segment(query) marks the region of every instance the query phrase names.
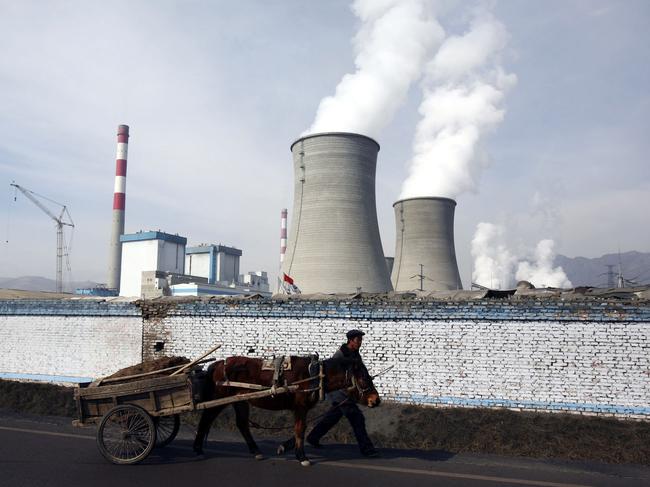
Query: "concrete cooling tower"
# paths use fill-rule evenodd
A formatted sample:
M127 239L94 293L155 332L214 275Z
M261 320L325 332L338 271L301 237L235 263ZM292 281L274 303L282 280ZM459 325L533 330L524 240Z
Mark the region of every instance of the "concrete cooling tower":
M378 143L369 137L351 133L322 133L305 136L291 145L294 167L294 204L287 248L282 268L283 272L291 277L302 293L346 293L360 291L367 292L386 292L392 289L390 278L384 258L377 220L375 197L375 177Z
M419 289L422 281L422 287L425 291L462 289L455 252L454 239L454 214L456 203L453 199L437 197L425 197L400 200L394 204L396 225L396 249L391 278L395 291L406 291ZM424 276L421 282L420 273Z

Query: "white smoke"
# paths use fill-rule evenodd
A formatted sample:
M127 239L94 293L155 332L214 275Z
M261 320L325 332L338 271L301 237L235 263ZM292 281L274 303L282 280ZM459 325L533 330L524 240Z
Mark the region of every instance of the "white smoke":
M472 274L472 281L476 283L492 289L504 289L513 287L513 277L517 259L506 246L505 230L502 226L481 221L478 225L471 243L471 253L474 260L474 266Z
M474 267L472 275L472 282L494 289L502 289L513 288L518 280L527 280L537 287L571 288L572 284L561 267L553 267L555 255L553 240L547 239L541 240L532 252L524 248L518 251L511 249L507 243L505 227L491 223L482 222L477 225L475 234L471 244L471 253L474 260Z
M424 0L356 0L351 8L361 21L361 27L354 40L356 71L352 74L346 74L336 88L335 95L324 98L319 105L314 123L304 134L333 131L345 131L374 136L390 121L399 107L403 104L411 84L421 77L424 63L434 48L438 46L444 37L444 31L435 19L431 2Z
M555 257L554 246L554 240L546 239L539 242L534 250L534 262L523 261L519 263L516 274L516 279L529 281L537 287L547 287L568 288L572 287L572 283L568 279L561 266L553 268L553 262Z
M508 42L508 34L504 26L487 10L476 10L468 32L461 36L451 36L446 39L433 59L427 66L422 88L423 98L419 110L422 118L417 127L413 145L414 154L409 166L409 175L403 185L400 198L431 196L446 196L454 199L463 192L475 190L482 168L488 159L479 152L480 144L485 135L503 120L505 111L499 107L508 89L516 84L516 76L505 72L500 65L500 55Z

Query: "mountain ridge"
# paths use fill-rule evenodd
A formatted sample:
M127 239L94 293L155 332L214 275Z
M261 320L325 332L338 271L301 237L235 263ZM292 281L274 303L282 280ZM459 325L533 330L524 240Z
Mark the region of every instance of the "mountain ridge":
M629 252L605 254L599 257L589 258L577 256L573 258L558 254L555 259L554 266L561 266L573 286L617 287L619 268L626 285L639 285L650 284L650 252L627 251ZM608 276L609 270L608 266L611 266L612 276ZM608 282L611 278L612 282Z
M582 286L599 287L616 287L618 279L619 263L626 285L641 285L650 284L650 252L627 251L629 252L606 254L594 258L580 257L569 257L558 254L554 261L554 267L561 266L574 287ZM0 277L0 288L21 290L55 292L56 284L54 280L40 276L21 276L12 278L8 277ZM97 287L99 283L87 280L64 283L64 291L73 293L76 288L88 288ZM609 285L608 266L612 266L612 273L611 277L613 285Z

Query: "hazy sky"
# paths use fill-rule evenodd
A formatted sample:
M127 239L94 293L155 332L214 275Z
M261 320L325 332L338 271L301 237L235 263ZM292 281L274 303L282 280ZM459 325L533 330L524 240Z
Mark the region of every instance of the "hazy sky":
M14 203L12 181L67 205L76 225L71 258L73 278L105 282L111 219L117 124L131 126L127 183L126 232L159 229L188 237L188 244L221 243L243 248L242 271L264 269L274 274L278 266L280 209L292 205L291 142L311 126L321 99L332 94L344 74L353 72L355 55L351 42L360 26L347 1L129 1L0 1L0 174L2 229L0 277L31 275L54 277L56 234L53 223L20 194ZM463 281L468 282L471 266L470 243L479 221L506 225L513 246L532 248L542 239L553 239L558 254L593 257L619 250L650 251L650 160L650 3L646 1L499 1L486 4L510 35L500 63L518 79L501 103L506 118L485 138L484 153L488 160L475 193L460 194L456 211L456 249ZM422 93L416 81L390 123L378 132L377 209L385 254L394 255L394 220L392 206L407 175ZM466 29L469 3L450 3L441 24L447 35L461 35Z

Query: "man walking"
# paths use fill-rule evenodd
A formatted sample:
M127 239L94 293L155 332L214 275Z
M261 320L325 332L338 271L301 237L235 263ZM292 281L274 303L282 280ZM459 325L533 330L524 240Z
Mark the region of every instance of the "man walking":
M328 399L332 402L332 406L310 432L306 439L309 444L317 448L321 448L320 440L344 415L351 425L362 455L369 457L376 457L380 454L375 448L367 433L363 414L359 408L353 401L347 400L347 396L344 391L340 390L328 394ZM348 358L362 361L359 351L365 333L356 329L346 332L347 341L331 358Z

